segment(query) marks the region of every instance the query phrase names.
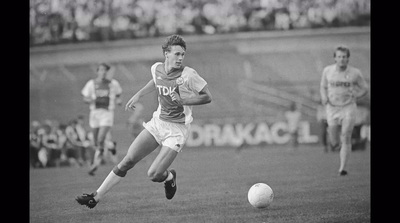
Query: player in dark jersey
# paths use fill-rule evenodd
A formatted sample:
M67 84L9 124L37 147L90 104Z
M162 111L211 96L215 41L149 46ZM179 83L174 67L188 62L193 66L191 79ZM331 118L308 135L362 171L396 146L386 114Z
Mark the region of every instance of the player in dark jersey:
M89 80L81 91L84 101L90 105L89 124L93 131L95 147L95 153L93 161L89 171L89 175L93 175L101 163L104 151L104 145L106 136L113 125L114 119L114 111L115 105L121 105L122 102L120 97L122 93L122 89L118 81L113 78L114 71L112 67L105 63L101 63L97 69L97 78Z
M173 35L168 37L162 47L165 60L163 63L159 62L155 63L151 68L152 79L127 102L125 109L128 110L134 109L140 98L148 93L157 91L159 104L158 108L153 114L153 118L148 122L143 124L144 128L131 144L126 155L120 163L116 165L96 191L91 194L85 194L76 198L79 204L93 208L113 186L120 182L130 169L132 168L141 160L156 149L160 148L159 153L151 165L147 173L150 179L154 182L164 183L166 198L171 200L174 196L177 188L176 183L176 171L172 169L168 169L183 147L189 133L192 120L192 106L210 103L212 99L207 83L195 70L182 64L186 51L186 44L182 37L178 35Z

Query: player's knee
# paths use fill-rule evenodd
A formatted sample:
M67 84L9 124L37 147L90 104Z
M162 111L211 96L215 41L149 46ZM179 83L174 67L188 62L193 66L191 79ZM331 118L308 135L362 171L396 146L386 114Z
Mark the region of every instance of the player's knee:
M132 158L125 156L122 160L120 164L120 165L124 167L124 169L130 169L134 167L136 163Z
M341 134L340 138L341 138L342 143L349 144L351 143L351 134L346 133L342 133L344 134Z
M165 176L163 176L163 172L161 172L161 173L154 170L149 170L147 174L151 181L156 182L162 182L164 180Z

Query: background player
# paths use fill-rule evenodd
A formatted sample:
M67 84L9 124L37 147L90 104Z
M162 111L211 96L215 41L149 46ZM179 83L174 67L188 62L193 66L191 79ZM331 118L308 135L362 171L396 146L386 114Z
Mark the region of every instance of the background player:
M122 102L121 99L122 89L118 81L113 78L114 70L111 66L105 63L101 63L97 69L97 78L89 80L84 87L81 92L83 96L83 100L90 105L89 124L92 129L94 140L95 152L92 164L88 174L93 175L101 163L104 150L106 136L113 125L114 117L114 109L116 104L120 106Z
M148 122L143 124L144 128L131 144L126 155L120 163L116 165L103 182L96 192L89 194L85 194L76 198L79 204L93 208L111 188L117 184L126 175L128 170L132 168L142 159L159 147L160 151L148 170L147 174L153 182L164 182L165 191L167 199L173 199L177 188L176 183L176 174L175 170L167 170L183 147L188 137L192 120L192 106L205 104L211 102L211 94L208 88L207 82L193 69L182 64L186 51L186 44L182 37L178 35L173 35L168 37L162 48L165 59L164 63L158 62L151 66L152 79L127 102L125 109L128 110L133 109L141 97L151 92L156 91L159 103L158 109L153 114L152 119Z
M298 147L299 143L298 139L299 135L300 123L302 116L301 109L301 105L300 103L292 102L290 106L290 109L284 113L288 126L288 131L290 135L290 140L292 145L292 149L294 149Z
M338 46L334 52L334 57L335 63L324 68L320 85L321 103L326 106L326 112L327 118L329 139L332 147L340 147L340 158L339 175L347 175L345 168L348 160L348 156L351 151L351 137L354 126L357 106L356 103L359 98L367 94L368 90L368 86L359 69L353 67L349 65L350 50L345 46Z

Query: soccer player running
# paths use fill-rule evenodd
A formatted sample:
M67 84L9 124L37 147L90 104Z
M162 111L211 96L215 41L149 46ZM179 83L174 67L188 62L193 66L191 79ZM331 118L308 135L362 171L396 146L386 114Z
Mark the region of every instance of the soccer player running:
M114 70L111 66L105 63L101 63L97 68L97 77L88 81L81 92L84 101L89 104L90 111L89 118L89 124L92 129L94 141L95 152L92 165L90 166L89 175L93 175L100 165L103 157L106 137L114 122L114 111L115 105L121 105L122 103L121 97L122 89L118 81L113 78Z
M357 100L367 94L368 90L368 86L359 69L353 67L349 65L350 50L345 46L338 46L334 52L334 57L335 63L324 68L320 85L321 103L325 105L327 118L329 138L332 148L340 147L340 158L339 175L342 176L347 175L347 171L345 169L351 149L351 138L356 116Z
M143 124L144 128L139 135L135 138L121 162L114 167L97 190L90 194L84 194L76 198L79 204L92 208L96 206L98 202L102 200L103 196L113 188L127 173L127 171L134 167L137 163L160 146L160 150L147 172L148 177L154 182L164 183L165 193L167 199L172 199L177 191L176 178L176 171L172 169L168 169L183 147L188 137L192 120L192 106L206 104L211 102L212 96L208 88L207 82L193 69L182 64L185 57L186 49L186 44L183 38L178 35L170 35L162 46L163 54L165 58L164 63L157 62L151 66L152 79L129 100L126 105L125 110L133 110L141 97L151 92L156 91L159 103L158 109L153 114L152 119L148 122Z

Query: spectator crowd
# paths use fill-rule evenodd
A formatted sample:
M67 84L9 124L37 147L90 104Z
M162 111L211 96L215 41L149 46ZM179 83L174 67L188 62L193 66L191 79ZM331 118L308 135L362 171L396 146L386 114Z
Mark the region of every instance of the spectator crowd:
M370 0L347 0L343 1L335 0L236 0L232 1L220 0L30 0L30 46L39 45L91 41L103 41L161 36L175 33L187 35L195 34L199 35L204 34L229 33L241 31L280 30L326 27L357 26L370 25Z
M41 123L35 120L31 122L30 133L30 167L36 168L59 167L64 166L89 167L93 161L93 157L95 150L95 145L93 139L93 135L91 131L87 131L84 125L84 116L78 116L77 118L70 121L67 124L59 123L55 120L46 120ZM116 162L116 142L112 140L110 133L106 138L106 152L112 162ZM102 162L105 164L106 160Z

